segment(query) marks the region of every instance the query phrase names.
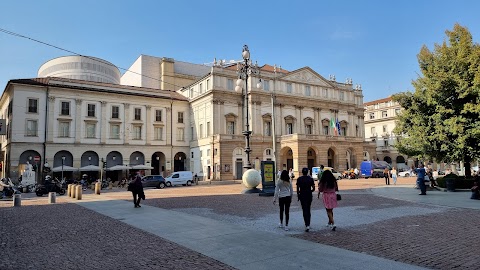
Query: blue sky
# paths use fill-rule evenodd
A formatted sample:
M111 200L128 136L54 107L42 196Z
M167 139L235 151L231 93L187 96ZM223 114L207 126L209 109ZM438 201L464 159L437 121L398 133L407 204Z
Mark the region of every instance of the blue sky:
M212 1L208 0L198 1L98 1L93 0L71 1L0 1L0 27L86 55L95 56L111 62L120 67L128 68L140 54L170 57L177 60L198 63L212 62L214 57L218 59L240 59L243 44L248 44L253 60L258 60L259 64L277 64L288 70L309 66L325 77L334 74L338 81L344 82L347 77L353 79L353 83L362 85L365 101L383 98L394 93L413 89L410 82L418 76L417 54L423 44L433 49L434 43L441 43L445 37L445 30L452 29L457 22L469 29L477 43L480 39L480 1L407 0L399 1L372 0L358 1L282 1ZM38 69L46 60L70 54L28 40L15 37L0 32L0 88L4 88L9 79L36 77Z

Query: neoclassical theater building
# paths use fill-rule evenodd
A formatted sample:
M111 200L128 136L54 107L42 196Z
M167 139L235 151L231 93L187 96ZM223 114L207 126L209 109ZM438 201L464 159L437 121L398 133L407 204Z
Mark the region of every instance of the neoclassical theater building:
M241 179L245 158L245 137L241 134L245 127L245 95L234 90L238 76L236 64L219 61L208 66L177 61L171 58L163 58L141 55L122 77L117 67L106 61L90 57L71 56L56 58L42 65L37 78L13 80L9 81L0 100L0 119L5 119L7 136L0 136L2 156L2 176L17 178L22 174L28 162L37 166L39 172L43 171L45 163L57 173L62 165L80 169L79 173L63 172L69 175L87 172L105 164L107 175L115 179L135 170L152 167L146 173L164 175L177 170L189 170L205 178L221 180ZM277 168L293 168L297 173L302 168L323 165L341 170L357 167L364 157L375 154L375 147L364 141L364 107L361 86L354 87L350 78L344 83L337 82L333 76L326 79L308 67L290 71L264 64L259 76L250 77L248 83L248 107L251 136L251 162L258 169L261 160L277 160ZM338 122L339 132L335 133L331 125L332 121ZM256 88L260 78L262 87Z

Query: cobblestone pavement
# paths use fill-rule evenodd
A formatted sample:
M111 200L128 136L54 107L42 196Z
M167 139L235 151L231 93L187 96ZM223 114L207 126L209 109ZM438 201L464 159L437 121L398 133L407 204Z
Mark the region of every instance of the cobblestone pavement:
M2 255L0 262L0 269L4 270L17 269L119 269L234 269L215 260L168 241L127 225L120 221L109 218L74 204L56 204L54 205L44 205L0 208L0 248Z

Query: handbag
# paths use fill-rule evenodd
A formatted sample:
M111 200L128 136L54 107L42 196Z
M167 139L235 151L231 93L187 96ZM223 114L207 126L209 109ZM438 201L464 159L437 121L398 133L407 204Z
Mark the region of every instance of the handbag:
M337 201L343 200L342 199L341 195L337 193L336 196Z

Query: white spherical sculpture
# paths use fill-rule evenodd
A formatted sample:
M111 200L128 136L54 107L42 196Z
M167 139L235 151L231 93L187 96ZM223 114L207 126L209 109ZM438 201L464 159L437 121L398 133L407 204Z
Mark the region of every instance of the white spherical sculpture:
M246 171L245 171L242 177L242 181L245 187L250 188L255 188L259 185L261 181L261 177L260 172L254 169L250 169Z

